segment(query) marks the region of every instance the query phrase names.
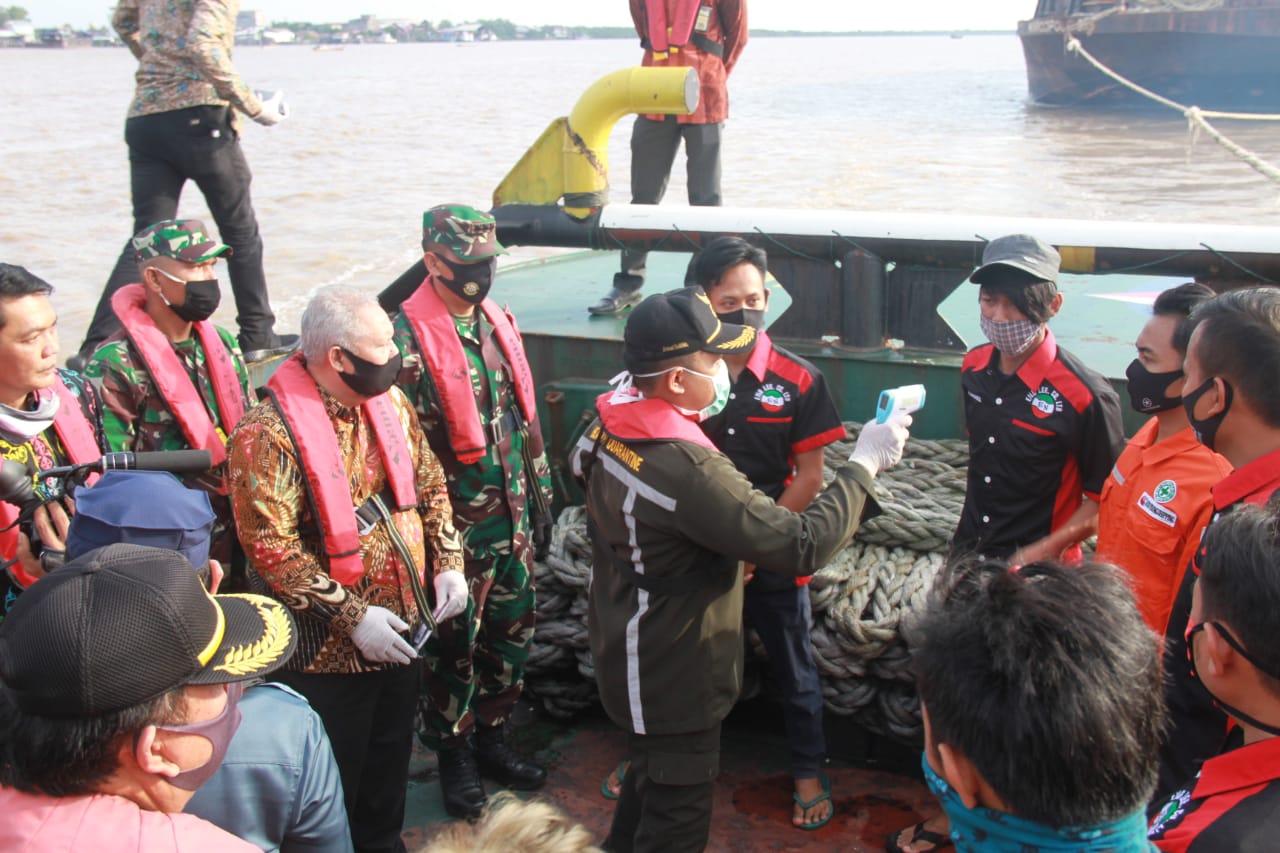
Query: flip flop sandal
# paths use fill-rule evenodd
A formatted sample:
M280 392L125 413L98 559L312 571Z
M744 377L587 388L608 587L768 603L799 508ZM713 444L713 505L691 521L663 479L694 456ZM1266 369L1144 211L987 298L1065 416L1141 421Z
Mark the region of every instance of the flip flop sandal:
M623 759L611 775L616 777L620 786L623 782L628 771L631 763L630 759ZM619 799L619 794L615 794L610 788L609 783L611 777L606 777L601 784L601 793L603 797L609 800L615 800Z
M796 828L808 831L813 831L819 829L828 824L834 815L834 802L831 797L831 786L829 778L824 774L819 774L818 778L823 789L822 793L807 801L802 798L799 793L793 792L793 798L796 804L800 806L806 812L824 801L829 802L831 807L825 817L815 822L797 824L793 823Z
M918 840L932 845L931 851L940 849L953 845L951 838L925 828L927 823L923 821L911 827L911 836L906 843L913 846ZM904 853L903 847L899 845L898 840L905 830L900 830L889 835L886 842L886 853Z

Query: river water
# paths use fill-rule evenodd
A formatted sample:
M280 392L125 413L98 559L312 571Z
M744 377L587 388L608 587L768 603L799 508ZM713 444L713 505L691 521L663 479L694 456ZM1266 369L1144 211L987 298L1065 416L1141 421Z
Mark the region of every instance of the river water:
M1035 108L1027 103L1022 54L1015 35L973 37L759 38L749 44L731 81L731 118L725 129L724 194L726 204L1259 225L1280 223L1280 189L1207 139L1193 141L1182 118L1169 111L1140 115ZM454 200L489 208L492 189L553 118L567 114L582 91L601 75L639 60L634 41L604 41L356 46L333 52L300 47L237 48L236 65L250 85L287 91L291 116L271 130L247 123L243 142L255 176L253 191L266 246L267 277L281 328L295 328L310 289L334 281L378 288L400 273L416 256L422 209ZM134 59L123 49L0 50L0 260L26 266L55 285L66 354L78 343L97 296L132 225L122 120L133 90ZM1228 135L1272 161L1280 160L1280 130L1273 124L1223 123ZM628 202L629 117L615 126L609 150L614 199ZM209 218L198 190L189 184L179 215ZM679 158L668 199L685 198ZM218 317L229 324L233 315L228 298Z

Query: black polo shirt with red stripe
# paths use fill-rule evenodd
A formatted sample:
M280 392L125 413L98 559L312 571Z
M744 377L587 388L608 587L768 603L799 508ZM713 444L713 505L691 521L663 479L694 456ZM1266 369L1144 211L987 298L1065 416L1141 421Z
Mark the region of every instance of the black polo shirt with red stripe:
M1280 738L1274 737L1237 748L1207 761L1193 784L1175 793L1156 813L1150 828L1149 837L1161 851L1168 853L1271 853L1280 848Z
M1156 795L1163 797L1196 772L1199 763L1220 750L1227 732L1227 716L1216 705L1201 683L1191 675L1186 660L1185 634L1191 609L1194 573L1189 565L1184 572L1165 633L1164 651L1166 666L1166 701L1170 725L1160 753L1160 779ZM1258 458L1234 471L1212 489L1215 511L1209 526L1237 507L1248 504L1264 506L1280 488L1280 451L1275 451ZM1203 546L1195 559L1203 559Z
M806 360L774 345L768 335L762 331L746 365L733 384L725 410L701 424L704 433L760 491L777 500L793 477L795 455L819 448L846 437L846 432L822 373Z
M989 343L967 353L961 372L970 454L965 502L953 541L954 550L1002 558L1056 530L1079 508L1083 494L1096 501L1124 442L1119 397L1106 379L1057 344L1051 330L1043 341L1013 376L999 372L999 352Z

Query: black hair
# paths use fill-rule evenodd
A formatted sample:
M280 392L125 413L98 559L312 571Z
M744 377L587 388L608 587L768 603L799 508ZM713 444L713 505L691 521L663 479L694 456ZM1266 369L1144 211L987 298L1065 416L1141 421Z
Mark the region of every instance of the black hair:
M0 330L4 327L6 321L4 315L3 306L7 300L35 294L47 296L53 292L53 287L47 282L31 273L23 267L5 263L0 263Z
M758 269L763 279L767 272L767 256L764 250L737 236L721 236L710 241L691 259L686 278L686 284L702 287L709 294L728 270L743 263L749 263Z
M1188 282L1163 291L1157 297L1152 306L1153 316L1179 318L1173 333L1172 345L1180 353L1184 355L1195 324L1190 318L1193 312L1199 305L1215 296L1215 291L1207 285L1195 282Z
M1280 499L1274 498L1267 507L1245 506L1235 509L1206 529L1203 542L1204 552L1198 559L1201 613L1203 621L1221 621L1249 654L1272 693L1280 698L1280 646L1275 642L1280 630L1280 536Z
M918 689L928 712L933 743L945 743L965 756L1015 815L1050 826L1090 825L1121 818L1143 807L1154 788L1164 715L1161 673L1156 640L1142 620L1120 570L1097 562L1068 567L1053 561L1036 562L1013 571L1006 561L966 559L951 563L936 579L925 609L911 629Z
M1059 291L1055 283L1041 279L1025 271L1004 265L995 265L984 274L984 281L979 285L982 290L992 294L1005 295L1026 318L1038 324L1046 324L1052 318L1052 304Z
M1218 376L1226 379L1270 427L1280 428L1280 394L1276 394L1275 383L1280 374L1280 290L1272 286L1227 291L1201 303L1192 314L1192 322L1200 331L1197 359L1205 377Z
M93 794L119 768L118 753L124 740L133 738L146 726L177 722L185 717L185 703L181 687L141 704L119 711L91 717L48 717L23 713L9 691L0 689L0 784L29 793L60 798Z

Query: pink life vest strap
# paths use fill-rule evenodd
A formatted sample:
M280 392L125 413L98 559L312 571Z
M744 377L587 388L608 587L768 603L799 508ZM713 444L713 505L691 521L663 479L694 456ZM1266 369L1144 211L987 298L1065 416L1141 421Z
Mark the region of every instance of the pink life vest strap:
M321 532L324 550L329 559L329 575L344 586L352 586L364 575L364 566L360 556L360 541L348 473L328 414L315 382L305 368L300 354L295 354L281 364L268 383L268 389L287 427L297 452L309 495ZM376 437L386 474L399 510L417 504L414 466L401 423L388 396L384 393L365 402L362 407Z
M611 435L623 440L683 440L715 451L715 446L698 425L668 402L659 398L641 398L634 402L618 403L610 401L616 392L611 391L598 396L596 407L605 430Z
M226 459L225 436L240 420L246 409L243 390L231 356L212 322L207 320L193 323L193 328L203 350L223 429L221 434L206 404L175 351L171 342L145 310L145 291L141 283L121 287L111 298L112 307L165 403L173 414L190 447L210 451L213 466L221 465Z
M57 376L51 390L59 397L59 406L54 418L53 428L71 464L86 464L97 460L103 455L93 426L85 416L79 400ZM17 541L17 528L5 530L18 520L19 508L7 502L0 502L0 525L6 553L16 553ZM14 563L8 569L18 583L25 588L38 580L25 572L20 563ZM91 474L86 481L87 486L97 481L99 475Z
M681 47L690 43L697 12L703 0L678 0L673 23L668 27L666 0L645 0L648 45L653 54L665 54L672 46Z
M401 306L436 386L447 425L451 450L462 464L472 464L483 456L488 442L481 421L470 379L468 362L452 316L435 290L430 275ZM530 425L529 437L532 441L537 434L536 391L532 375L514 319L489 298L479 306L492 326L499 345L512 369L517 402L525 422ZM542 452L542 447L532 447L535 456Z

